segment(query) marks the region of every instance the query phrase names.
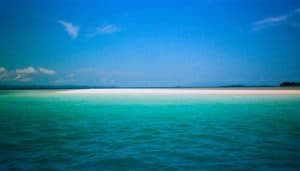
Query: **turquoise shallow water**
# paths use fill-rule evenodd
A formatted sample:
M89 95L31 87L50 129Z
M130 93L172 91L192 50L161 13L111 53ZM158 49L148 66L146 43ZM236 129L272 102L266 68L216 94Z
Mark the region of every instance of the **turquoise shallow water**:
M82 95L60 94L55 91L0 91L0 170L18 169L31 170L35 169L40 170L130 170L134 169L147 170L269 170L300 170L300 96L272 95L199 95L195 96L191 95Z

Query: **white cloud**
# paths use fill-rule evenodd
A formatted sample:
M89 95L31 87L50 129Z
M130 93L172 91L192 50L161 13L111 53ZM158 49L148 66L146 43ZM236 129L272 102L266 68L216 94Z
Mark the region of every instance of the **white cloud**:
M263 25L272 24L284 21L290 16L288 15L280 15L282 16L270 17L266 18L262 20L258 21L253 24L257 25Z
M263 29L268 27L271 26L282 23L283 22L288 19L290 15L281 15L279 16L273 17L269 17L258 21L253 24L253 30L255 30L255 31Z
M106 25L102 27L98 27L96 30L98 31L96 32L107 34L113 33L119 31L119 28L114 25L110 24L108 25Z
M14 70L9 71L4 67L0 67L0 81L17 81L26 82L31 81L37 76L40 74L48 75L52 75L56 74L56 71L42 67L40 67L37 69L31 66L24 68L18 68Z
M8 74L6 68L2 67L0 67L0 80L1 80L7 77Z
M257 21L252 24L252 28L255 32L256 31L273 26L280 24L284 22L295 15L300 13L300 8L296 9L291 12L277 16L268 17L261 20Z
M18 80L24 82L31 81L32 79L31 75L34 74L38 73L37 72L35 68L31 66L26 68L20 69L16 69L15 74L16 72L15 80Z
M7 70L3 67L0 67L0 73L5 72Z
M80 28L79 26L76 26L70 22L62 21L64 20L59 20L58 23L62 25L65 29L68 34L69 34L72 39L73 39L77 38Z
M110 34L120 31L120 28L112 24L107 24L109 25L100 26L102 27L98 27L94 30L95 31L91 33L88 35L92 37L94 36L102 34Z
M16 69L16 74L33 74L37 72L36 69L31 66L26 68L20 69Z
M39 71L43 74L48 75L52 75L56 74L56 71L49 69L41 67L39 67Z

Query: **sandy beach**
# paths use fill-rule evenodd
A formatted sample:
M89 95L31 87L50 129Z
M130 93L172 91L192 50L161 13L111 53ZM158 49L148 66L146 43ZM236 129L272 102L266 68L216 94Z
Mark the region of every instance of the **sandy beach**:
M57 93L68 94L141 94L158 95L162 94L171 95L181 95L179 94L186 95L193 95L197 94L202 95L210 95L208 94L217 95L300 95L300 89L246 89L201 89L192 89L194 88L188 89L165 89L161 88L163 89L82 89L70 90L60 91Z

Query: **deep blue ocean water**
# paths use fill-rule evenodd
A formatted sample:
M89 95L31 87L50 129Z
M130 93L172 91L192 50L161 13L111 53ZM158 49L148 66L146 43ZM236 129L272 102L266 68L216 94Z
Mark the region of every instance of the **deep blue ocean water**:
M61 94L56 91L0 91L0 170L11 170L15 169L28 170L219 170L300 170L300 96L296 95L142 95L87 95Z

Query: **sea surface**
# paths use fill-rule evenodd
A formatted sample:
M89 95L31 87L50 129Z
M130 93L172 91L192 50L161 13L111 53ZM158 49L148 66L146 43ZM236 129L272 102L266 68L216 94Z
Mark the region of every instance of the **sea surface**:
M157 95L117 94L113 95L89 94L63 94L58 90L17 90L15 91L0 91L0 170L133 170L201 170L205 171L266 170L284 171L289 170L300 170L300 95Z

